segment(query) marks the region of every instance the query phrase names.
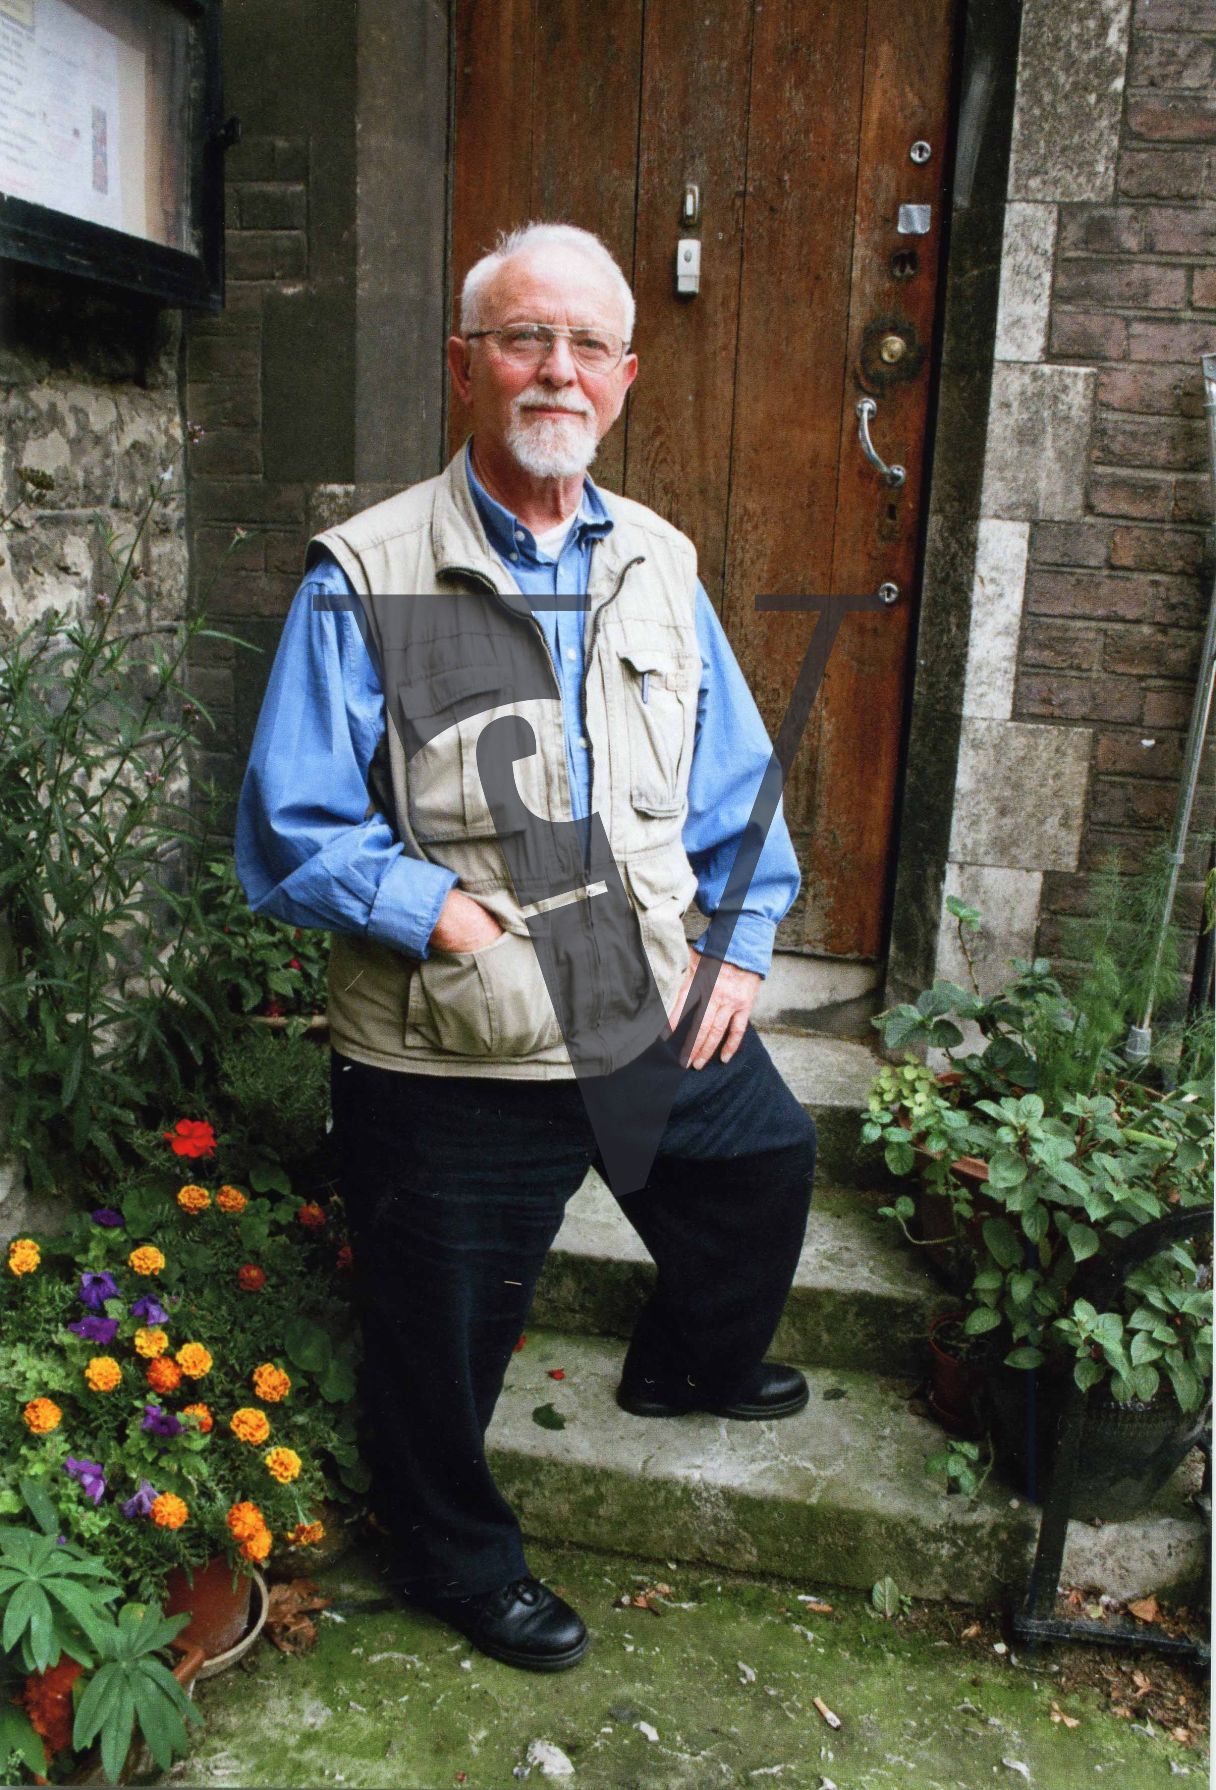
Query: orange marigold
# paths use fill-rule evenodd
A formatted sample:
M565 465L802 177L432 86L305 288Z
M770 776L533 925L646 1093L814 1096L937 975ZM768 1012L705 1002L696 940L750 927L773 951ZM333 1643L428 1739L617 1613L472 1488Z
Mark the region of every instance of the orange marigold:
M74 1717L72 1685L83 1669L80 1663L62 1655L57 1664L27 1676L21 1699L32 1726L42 1739L48 1765L52 1756L71 1745Z
M226 1519L229 1531L238 1542L246 1540L260 1530L266 1528L265 1520L258 1506L250 1501L241 1501L230 1507Z
M271 1532L267 1527L262 1526L249 1535L241 1544L239 1550L243 1558L253 1563L260 1563L267 1558L273 1545Z
M312 1522L297 1525L285 1534L284 1539L291 1546L310 1546L320 1544L324 1539L326 1533L324 1524L320 1522Z
M322 1207L316 1202L307 1202L298 1209L296 1216L297 1220L306 1230L318 1230L324 1227L327 1221L326 1215Z
M197 1184L186 1184L179 1189L176 1199L180 1208L190 1214L197 1214L207 1208L211 1202L211 1196L207 1189Z
M265 1413L254 1407L242 1407L235 1411L229 1421L229 1426L233 1434L241 1441L255 1445L259 1445L266 1440L270 1432L270 1425Z
M258 1265L246 1263L238 1269L238 1283L242 1290L257 1292L265 1285L267 1278L265 1270Z
M157 1496L150 1507L150 1515L156 1525L170 1529L177 1529L183 1526L189 1515L188 1507L183 1499L176 1494L165 1492Z
M150 1275L158 1273L165 1265L166 1258L159 1248L151 1245L143 1245L133 1249L128 1258L129 1266L139 1275Z
M62 1419L62 1412L60 1407L47 1397L37 1397L24 1405L23 1418L27 1427L32 1433L40 1435L50 1433L58 1427Z
M170 1393L180 1386L183 1371L172 1358L164 1356L149 1362L146 1372L146 1379L149 1386L158 1393Z
M169 1346L169 1339L166 1332L158 1327L141 1327L136 1332L133 1339L135 1350L142 1356L148 1359L154 1359L164 1354Z
M198 1424L199 1432L205 1434L210 1433L214 1426L214 1420L211 1410L205 1403L197 1402L183 1406L181 1415L195 1418Z
M220 1210L228 1214L237 1215L244 1211L248 1203L247 1196L240 1190L228 1183L219 1188L216 1197L216 1203Z
M36 1271L40 1264L41 1254L39 1247L31 1238L17 1238L10 1243L8 1253L8 1268L14 1275L19 1276Z
M90 1359L84 1371L87 1384L94 1392L109 1392L115 1389L121 1382L122 1375L120 1366L114 1358L107 1356L98 1356Z
M267 1362L259 1365L253 1372L252 1382L256 1395L263 1400L272 1403L279 1402L287 1397L291 1388L291 1380L289 1375L274 1364Z
M264 1457L266 1466L271 1475L280 1483L284 1484L292 1482L299 1476L302 1464L300 1456L292 1449L280 1445L270 1449Z
M211 1369L214 1361L210 1352L203 1344L196 1342L187 1342L176 1351L175 1359L183 1374L192 1379L204 1377Z

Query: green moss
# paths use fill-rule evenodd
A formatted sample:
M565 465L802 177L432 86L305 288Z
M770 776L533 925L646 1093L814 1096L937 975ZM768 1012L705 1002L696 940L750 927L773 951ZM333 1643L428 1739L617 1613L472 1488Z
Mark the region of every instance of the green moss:
M531 1740L552 1741L572 1760L575 1790L703 1790L712 1785L818 1790L824 1778L846 1790L969 1790L981 1783L1063 1790L1101 1783L1138 1790L1180 1783L1170 1761L1202 1784L1207 1770L1199 1754L1114 1717L1095 1691L1060 1694L1052 1653L996 1655L989 1641L959 1645L907 1622L883 1623L858 1592L827 1592L833 1614L809 1613L793 1587L680 1566L656 1569L672 1594L662 1614L616 1604L621 1595L655 1583L656 1568L644 1562L534 1546L531 1567L580 1608L593 1632L592 1649L574 1670L549 1677L523 1673L486 1659L434 1619L387 1604L370 1562L349 1558L321 1580L343 1621L322 1618L317 1649L291 1660L262 1645L248 1667L197 1687L207 1729L174 1779L197 1786L397 1786L404 1790L434 1790L465 1781L471 1790L513 1790ZM842 1719L840 1731L830 1729L812 1703L817 1695ZM1080 1720L1075 1729L1051 1720L1051 1703ZM530 1783L548 1782L534 1766Z

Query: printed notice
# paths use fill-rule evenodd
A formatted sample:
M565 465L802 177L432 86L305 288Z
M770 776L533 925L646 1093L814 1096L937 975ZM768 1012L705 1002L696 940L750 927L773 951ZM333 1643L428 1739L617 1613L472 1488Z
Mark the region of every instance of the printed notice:
M28 6L0 0L0 192L111 228L123 228L119 135L119 40L62 0L29 0Z

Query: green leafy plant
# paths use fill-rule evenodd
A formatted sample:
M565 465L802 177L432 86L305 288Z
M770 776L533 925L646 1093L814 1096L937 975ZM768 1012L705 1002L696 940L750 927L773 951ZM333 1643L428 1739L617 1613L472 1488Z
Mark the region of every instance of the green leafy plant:
M0 1608L3 1612L0 1643L6 1654L14 1655L23 1672L43 1671L65 1653L85 1664L90 1664L90 1650L100 1647L108 1605L120 1595L120 1586L105 1566L78 1547L55 1536L5 1524L0 1527Z
M994 1455L990 1442L985 1451L978 1442L950 1436L944 1448L928 1457L924 1466L927 1473L945 1475L947 1493L956 1493L969 1497L977 1496L988 1477L993 1465ZM986 1451L986 1458L981 1467L981 1460Z
M106 1623L99 1636L100 1664L88 1679L75 1715L73 1745L84 1749L100 1738L102 1766L111 1781L116 1783L137 1731L146 1741L157 1765L165 1771L187 1747L186 1721L201 1725L201 1718L166 1665L157 1656L190 1620L188 1613L167 1617L145 1605L125 1604L116 1623Z
M909 1612L912 1602L910 1595L901 1592L896 1582L888 1575L879 1580L873 1587L871 1593L871 1607L879 1615L889 1621Z
M925 1192L944 1196L947 1240L970 1280L965 1333L992 1341L994 1357L1019 1370L1069 1362L1083 1389L1107 1380L1116 1401L1151 1400L1165 1385L1183 1412L1198 1408L1211 1377L1211 1243L1179 1243L1132 1274L1104 1311L1089 1302L1101 1269L1125 1237L1173 1210L1209 1206L1214 1159L1211 1077L1192 1073L1205 1062L1212 1017L1161 1031L1162 1052L1136 1075L1113 1046L1143 997L1151 954L1144 942L1152 909L1143 889L1109 869L1100 883L1098 913L1080 935L1091 960L1076 998L1066 997L1047 960L1013 960L1014 978L986 999L945 984L874 1019L887 1042L930 1042L945 1051L950 1068L938 1074L913 1057L883 1067L870 1090L862 1132L895 1176L919 1175ZM881 1210L914 1242L941 1243L915 1230L922 1203L903 1193ZM975 911L951 900L962 942L979 921ZM960 1050L966 1021L979 1029L985 1048ZM1176 954L1176 939L1163 955L1167 966Z
M210 715L188 686L186 663L196 641L233 638L207 626L197 606L168 621L156 618L139 559L154 513L169 494L168 469L151 487L130 537L118 538L101 516L95 523L110 573L84 613L69 615L54 609L0 639L0 1145L20 1156L35 1191L99 1184L124 1165L123 1141L141 1112L157 1109L167 1089L181 1088L183 1061L199 1063L220 1022L196 989L211 942L198 894L206 822L186 782L186 751Z
M228 1014L254 1014L275 1018L324 1014L327 1002L328 933L315 929L295 927L252 910L237 877L231 855L208 859L199 897L208 915L211 943L205 967L204 993L216 1010Z

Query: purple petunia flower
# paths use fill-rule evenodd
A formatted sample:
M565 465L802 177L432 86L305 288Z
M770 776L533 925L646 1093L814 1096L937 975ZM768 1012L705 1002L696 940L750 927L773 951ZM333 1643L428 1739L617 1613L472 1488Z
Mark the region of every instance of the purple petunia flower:
M152 1326L164 1323L168 1317L168 1312L153 1295L143 1295L131 1305L131 1314L142 1321L145 1325Z
M113 1342L119 1328L119 1320L94 1316L89 1316L66 1326L70 1331L87 1341L105 1346Z
M106 1228L120 1228L126 1223L122 1212L111 1208L102 1208L94 1211L90 1215L93 1223Z
M105 1300L119 1297L119 1289L112 1275L107 1272L95 1273L86 1272L81 1274L79 1298L91 1311L98 1312L102 1310Z
M121 1507L124 1515L130 1519L148 1516L157 1494L156 1489L146 1479L141 1479L138 1490Z
M177 1417L156 1404L146 1404L144 1410L144 1415L141 1425L141 1429L163 1438L172 1438L181 1433L184 1427Z
M87 1496L91 1498L95 1505L99 1504L105 1493L106 1487L103 1468L101 1463L82 1459L78 1460L69 1456L64 1463L64 1471L80 1482Z

